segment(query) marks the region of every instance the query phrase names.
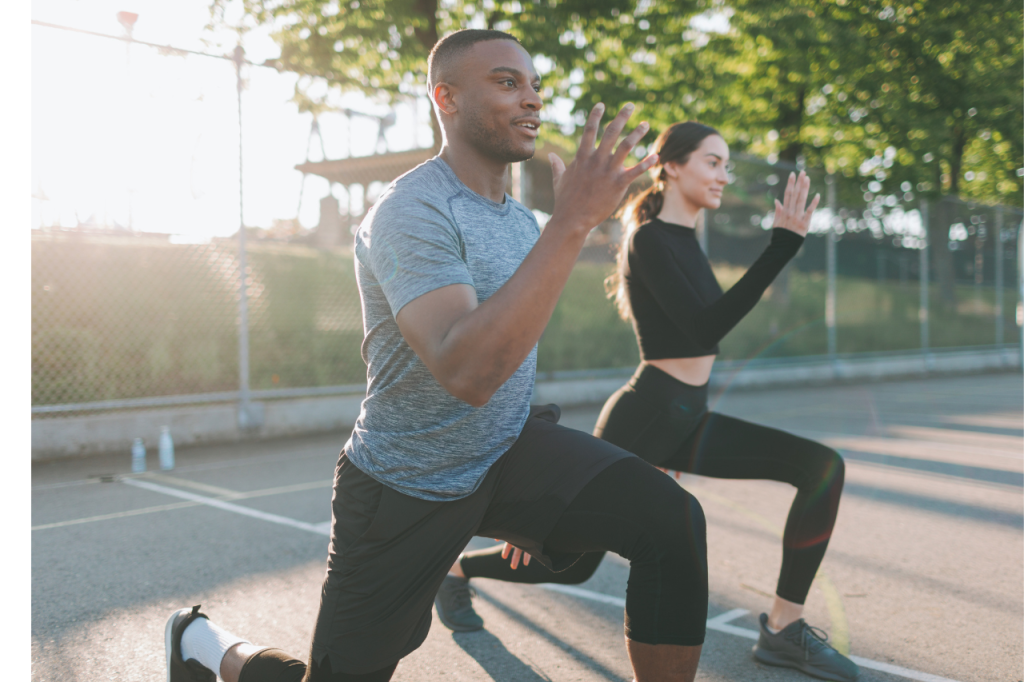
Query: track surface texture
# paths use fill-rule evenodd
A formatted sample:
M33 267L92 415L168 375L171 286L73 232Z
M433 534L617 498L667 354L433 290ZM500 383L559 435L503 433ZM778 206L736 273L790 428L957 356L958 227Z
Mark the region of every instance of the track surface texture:
M847 461L846 486L830 548L808 600L805 617L853 655L915 672L917 678L862 667L862 680L939 679L1018 682L1022 677L1024 622L1022 417L1024 391L1019 373L830 387L717 394L711 406L717 411L818 439L840 449ZM258 644L270 644L305 657L324 575L333 467L347 434L180 449L175 471L159 473L151 447L149 474L130 475L130 454L35 464L32 482L32 680L164 680L163 624L171 610L200 603L215 621ZM398 665L395 681L609 682L632 679L622 640L622 607L628 566L611 555L578 595L478 579L475 606L487 623L484 631L452 635L436 617L425 645ZM684 475L678 481L699 498L707 514L712 618L740 608L748 613L726 617L728 627L708 630L698 681L811 680L795 671L765 667L752 660L749 633L770 603L781 556L779 536L794 490L785 484L760 481L724 481ZM600 408L565 410L562 423L589 432ZM474 539L472 547L490 546L491 540Z

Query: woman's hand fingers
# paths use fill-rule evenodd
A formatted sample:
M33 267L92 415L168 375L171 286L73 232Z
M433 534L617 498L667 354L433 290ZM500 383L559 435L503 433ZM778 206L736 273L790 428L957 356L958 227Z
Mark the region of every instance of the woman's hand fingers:
M820 202L820 193L815 195L807 209L802 216L802 223L809 229L810 224L813 214Z
M774 200L775 208L775 213L773 223L773 227L784 227L788 226L788 222L785 208L781 202L777 199Z
M796 181L795 173L790 172L784 192L783 201L783 206L785 210L790 211L792 206L792 202Z
M810 186L810 178L801 170L796 187L796 197L792 212L794 216L802 216L804 212Z

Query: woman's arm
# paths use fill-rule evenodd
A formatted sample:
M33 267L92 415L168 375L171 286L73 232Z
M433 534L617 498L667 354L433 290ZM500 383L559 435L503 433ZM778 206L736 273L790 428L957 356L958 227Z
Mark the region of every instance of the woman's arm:
M738 282L714 302L704 305L686 274L656 234L636 233L634 237L630 254L632 272L645 284L663 310L687 338L709 351L748 314L783 268L798 251L808 230L811 216L821 198L817 195L804 211L809 188L809 179L802 171L799 177L791 173L782 203L776 202L775 227L768 247Z

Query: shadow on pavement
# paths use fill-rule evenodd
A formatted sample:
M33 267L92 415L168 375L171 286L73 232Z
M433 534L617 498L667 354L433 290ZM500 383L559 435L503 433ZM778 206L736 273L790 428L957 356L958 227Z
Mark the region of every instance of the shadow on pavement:
M1020 487L1024 487L1024 474L1010 471L916 458L888 455L859 451L840 449L842 456L848 460L897 468L941 474L954 477Z
M1024 516L1017 514L931 496L876 487L847 481L844 486L843 495L850 495L875 501L919 509L959 518L965 518L1020 529L1024 528Z
M491 679L497 681L513 680L525 682L551 682L550 678L543 676L510 652L498 638L485 630L471 633L453 633L453 639L462 649L480 665Z
M612 682L621 682L622 678L618 674L604 666L586 654L542 627L523 614L482 591L478 591L479 596L501 611L516 622L526 627L558 648L571 654L573 658L598 675ZM495 677L496 680L526 679L539 680L545 679L536 674L533 670L529 669L534 678L518 677ZM460 641L459 645L478 661L490 673L488 666ZM507 655L514 658L511 654Z

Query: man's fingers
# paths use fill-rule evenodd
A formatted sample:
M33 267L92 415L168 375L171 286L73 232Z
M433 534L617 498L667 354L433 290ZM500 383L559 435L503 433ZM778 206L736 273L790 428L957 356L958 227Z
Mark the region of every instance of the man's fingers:
M523 562L524 567L529 565L531 559L531 555L528 553L524 553Z
M557 187L566 169L565 164L556 153L549 153L549 161L551 165L553 177L553 185Z
M506 543L503 548L501 556L502 556L502 559L507 559L509 554L512 549L512 546L507 543Z
M577 157L583 154L589 154L593 151L600 122L604 112L604 103L599 103L594 106L589 115L583 131L579 148L577 152Z
M615 159L618 163L622 163L639 141L649 130L649 125L646 121L640 123L623 141L616 150L614 155Z
M599 147L599 151L610 155L620 135L633 112L636 107L631 103L627 103L609 124L606 128L602 137Z
M516 548L512 554L511 566L512 570L517 569L520 559L522 552L520 549Z
M650 154L638 164L624 171L624 177L627 183L631 183L638 177L655 165L658 161L658 154Z

